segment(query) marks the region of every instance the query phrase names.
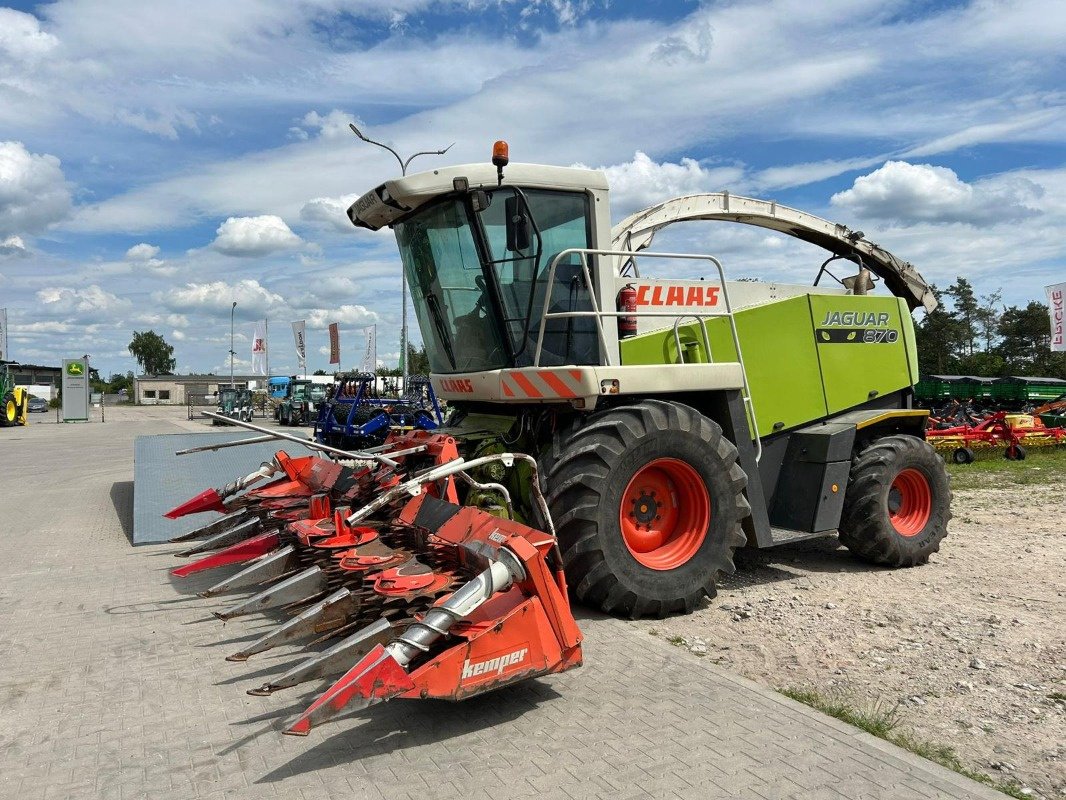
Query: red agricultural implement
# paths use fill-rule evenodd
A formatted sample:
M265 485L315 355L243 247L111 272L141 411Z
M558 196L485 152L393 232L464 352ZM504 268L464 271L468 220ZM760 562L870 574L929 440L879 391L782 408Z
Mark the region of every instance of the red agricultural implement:
M236 564L243 568L200 592L205 597L249 589L255 592L215 614L222 620L274 610L290 615L275 628L227 658L239 662L278 645L331 642L303 662L250 693L264 695L311 680L341 676L284 731L299 736L344 709L362 708L396 697L458 700L540 675L565 671L581 664L581 634L570 611L561 560L544 500L536 493L546 533L473 507L456 505L456 481L497 492L510 504L507 488L475 479L478 469L526 461L536 487L536 464L528 455L499 453L472 460L459 459L452 437L417 431L392 438L387 447L369 454L369 466L347 466L320 456L291 457L281 450L255 472L220 489L210 489L167 513L171 518L204 511L222 512L225 517L178 539L197 541L179 556L208 554L173 571L178 578Z
M1062 428L1048 428L1039 420L1027 415L1015 415L1001 410L974 424L965 424L942 428L935 427L935 418L930 418L930 428L926 432L926 439L938 449L950 450L952 460L958 464L970 463L975 459L974 448L1004 447L1004 455L1009 460L1023 460L1026 456L1026 447L1055 445L1066 443L1066 431Z

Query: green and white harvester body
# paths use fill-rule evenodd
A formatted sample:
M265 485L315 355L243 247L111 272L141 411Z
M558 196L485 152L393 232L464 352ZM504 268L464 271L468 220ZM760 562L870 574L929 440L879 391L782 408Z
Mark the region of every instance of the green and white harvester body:
M733 570L733 550L835 535L862 558L894 567L924 563L946 533L951 493L942 461L924 440L927 412L912 408L912 387L919 377L911 310L936 307L930 288L913 267L847 228L775 203L719 193L676 198L610 225L608 182L601 171L508 163L501 150L489 163L443 168L386 182L363 195L347 212L355 226L395 231L437 393L453 409L446 427L465 458L518 450L535 456L572 591L579 599L610 612L636 616L687 611L705 595L714 596L716 573ZM820 246L828 252L812 286L753 280L741 264L724 263L712 255L653 253L649 248L657 230L686 219L727 221L769 228ZM515 514L531 524L538 522L527 471L494 465L484 478L507 487ZM466 503L501 510L491 491L470 489ZM848 265L849 276L837 281L828 268L834 260Z

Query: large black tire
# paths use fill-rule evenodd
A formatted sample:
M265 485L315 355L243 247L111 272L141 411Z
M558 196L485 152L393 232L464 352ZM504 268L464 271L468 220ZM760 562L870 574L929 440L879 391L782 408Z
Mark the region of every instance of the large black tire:
M717 424L694 409L678 403L648 400L635 405L609 409L592 415L576 428L556 433L550 450L543 459L548 504L555 524L571 594L584 603L616 615L636 617L688 612L704 597L716 595L715 579L719 572L733 573L733 551L747 542L740 523L751 511L743 492L748 478L737 463L737 451ZM627 518L646 511L648 519L657 519L661 507L634 477L649 474L649 465L662 459L680 467L699 496L688 506L702 505L704 496L709 500L706 529L696 541L684 559L667 559L657 567L648 566L624 538L620 511L625 508ZM685 492L672 486L668 494L674 500ZM625 495L640 491L639 500Z
M858 557L877 564L895 567L913 566L926 563L930 555L938 551L951 517L951 493L949 479L943 460L929 443L915 436L893 435L876 440L853 460L846 491L839 533L840 540Z
M332 407L332 411L335 421L342 426L347 423L349 414L351 413L351 404L337 403ZM358 424L353 420L353 424ZM358 418L358 410L356 415Z
M13 393L7 393L0 402L0 426L12 426L16 424L19 412L18 407Z

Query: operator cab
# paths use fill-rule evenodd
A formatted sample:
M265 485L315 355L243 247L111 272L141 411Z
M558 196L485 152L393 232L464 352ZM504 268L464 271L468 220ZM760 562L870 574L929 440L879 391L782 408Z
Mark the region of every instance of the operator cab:
M354 224L374 229L387 224L394 228L431 369L434 374L470 373L532 365L546 300L550 293L550 312L594 312L594 306L578 255L566 256L558 264L549 288L549 267L563 250L595 248L597 193L607 188L601 172L514 164L502 183L502 165L474 164L416 175L387 183L360 198L348 212ZM539 366L600 364L600 348L594 316L550 319L546 325Z

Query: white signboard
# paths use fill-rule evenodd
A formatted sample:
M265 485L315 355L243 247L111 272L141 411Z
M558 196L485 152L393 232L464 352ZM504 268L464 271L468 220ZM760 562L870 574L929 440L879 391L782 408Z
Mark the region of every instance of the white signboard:
M1051 352L1066 352L1066 282L1045 287L1048 299L1051 330Z
M64 359L62 363L62 413L63 421L88 421L89 393L89 379L88 364L85 359Z

